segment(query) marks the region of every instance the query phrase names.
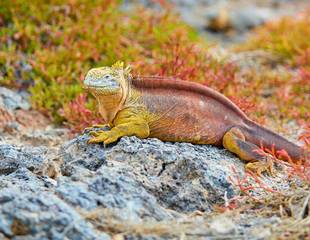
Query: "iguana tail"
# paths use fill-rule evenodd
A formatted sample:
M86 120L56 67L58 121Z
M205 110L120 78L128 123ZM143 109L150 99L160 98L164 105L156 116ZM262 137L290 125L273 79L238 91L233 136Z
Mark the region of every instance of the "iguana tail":
M246 127L242 130L245 132L245 136L248 141L258 146L261 146L270 150L274 149L277 152L283 150L287 152L291 160L296 163L300 161L304 162L309 159L310 153L309 151L289 141L283 137L259 125L254 122L250 120L246 122ZM289 160L286 158L280 156L280 159L285 160Z

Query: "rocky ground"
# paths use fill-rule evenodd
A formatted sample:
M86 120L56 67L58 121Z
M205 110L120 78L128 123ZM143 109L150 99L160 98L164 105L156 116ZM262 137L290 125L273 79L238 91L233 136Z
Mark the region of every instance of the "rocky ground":
M87 144L88 134L72 135L67 129L54 126L49 119L31 108L27 92L16 92L0 86L0 239L195 239L276 239L288 236L303 239L309 236L310 216L310 190L298 178L289 178L287 174L290 168L283 164L276 164L276 176L265 175L258 179L245 173L243 162L224 149L210 146L200 146L187 143L164 143L156 139L141 140L135 137L124 137L118 143L108 146ZM175 1L182 17L199 30L226 45L238 41L242 41L251 28L283 14L289 14L300 8L305 0L292 5L292 1L251 1L254 7L241 1L206 1ZM240 67L257 66L261 53L252 53L250 57L243 54L228 55L233 61L240 62ZM226 54L228 53L217 48L213 54ZM296 142L296 130L295 134L287 133ZM139 1L148 6L151 1Z

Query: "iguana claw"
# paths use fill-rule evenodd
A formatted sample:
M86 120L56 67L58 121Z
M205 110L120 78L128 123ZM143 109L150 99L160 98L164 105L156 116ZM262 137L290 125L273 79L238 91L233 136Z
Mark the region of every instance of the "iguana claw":
M115 132L111 131L99 131L97 132L93 131L89 133L93 136L95 136L94 137L88 140L89 145L90 144L95 143L99 143L103 142L105 144L109 144L114 142L118 140L119 137Z
M262 176L262 173L265 172L271 176L274 176L273 161L271 158L267 157L267 158L266 162L259 161L255 162L251 162L246 164L245 169L257 174L258 176Z

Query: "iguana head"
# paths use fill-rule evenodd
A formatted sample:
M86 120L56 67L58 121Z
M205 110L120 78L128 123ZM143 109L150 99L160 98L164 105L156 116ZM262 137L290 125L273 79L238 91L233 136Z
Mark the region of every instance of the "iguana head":
M124 64L121 62L117 62L110 67L106 67L94 68L90 70L87 74L83 83L85 88L97 99L99 106L99 111L103 118L104 118L105 122L110 123L114 118L117 113L123 106L128 96L130 88L129 84L130 72L130 67L124 68Z

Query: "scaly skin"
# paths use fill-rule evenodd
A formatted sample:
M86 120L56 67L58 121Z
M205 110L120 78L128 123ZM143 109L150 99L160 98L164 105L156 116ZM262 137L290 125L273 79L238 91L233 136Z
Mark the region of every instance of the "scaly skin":
M154 137L164 141L181 142L188 142L196 144L204 144L221 145L237 155L248 163L246 167L259 173L265 171L272 172L271 162L263 156L257 153L261 145L268 148L275 147L276 150L286 150L294 162L306 160L306 153L302 148L290 142L284 138L260 126L252 121L235 105L228 99L219 93L200 84L168 78L156 77L140 77L132 78L128 67L124 69L123 64L119 62L110 67L96 68L89 71L84 82L84 87L92 93L98 101L99 111L103 118L103 122L111 127L110 131L90 132L94 136L88 143L103 143L108 144L116 141L123 136L136 136L140 138Z

